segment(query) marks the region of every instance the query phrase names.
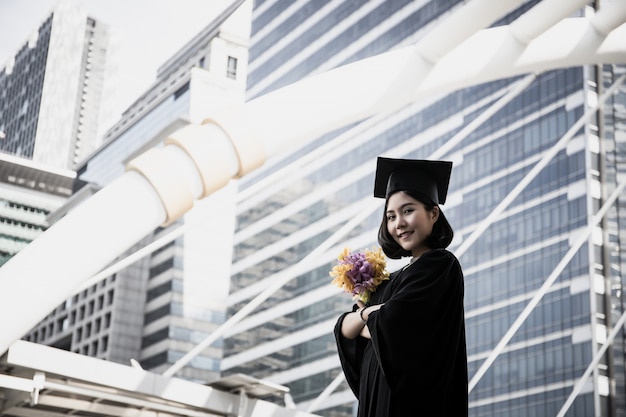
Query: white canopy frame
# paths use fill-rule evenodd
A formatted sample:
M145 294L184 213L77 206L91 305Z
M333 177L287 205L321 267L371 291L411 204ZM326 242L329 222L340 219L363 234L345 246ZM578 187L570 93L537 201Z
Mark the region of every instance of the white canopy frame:
M315 415L260 399L269 395L286 397L289 388L243 375L233 375L210 383L206 385L174 377L166 377L132 366L124 365L26 341L18 341L13 344L5 354L0 356L0 367L10 370L0 374L0 414L5 415L29 417L57 417L69 415L117 416L166 417L236 417L315 417Z

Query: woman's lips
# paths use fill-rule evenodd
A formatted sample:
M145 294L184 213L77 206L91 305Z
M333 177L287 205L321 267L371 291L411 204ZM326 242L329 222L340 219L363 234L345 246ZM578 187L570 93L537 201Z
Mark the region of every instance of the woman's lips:
M407 231L399 234L398 237L399 239L403 240L411 236L413 232Z

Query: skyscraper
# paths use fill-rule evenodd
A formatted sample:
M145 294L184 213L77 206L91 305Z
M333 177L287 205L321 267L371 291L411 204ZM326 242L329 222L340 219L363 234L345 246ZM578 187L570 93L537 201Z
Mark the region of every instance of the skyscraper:
M331 286L328 273L343 247L364 248L375 245L380 212L363 212L371 205L375 160L378 155L422 159L434 156L454 162L448 201L442 208L457 233L450 250L457 252L465 273L465 299L469 371L471 379L536 295L537 304L484 374L472 384L469 414L473 416L555 416L623 312L622 284L624 256L618 245L624 237L622 195L598 227L592 224L593 216L615 190L624 171L624 87L610 97L601 111L594 108L599 96L626 72L622 64L559 69L524 78L503 79L416 102L392 114L374 117L340 129L266 164L240 181L231 287L228 303L232 315L280 279L286 283L257 309L228 332L221 369L225 374L241 372L289 386L297 404L325 416L353 416L354 396L344 382L319 404L314 402L340 373L332 331L339 313L351 309L351 298ZM254 2L247 96L254 98L313 74L416 42L464 1L305 1L297 3L267 0ZM623 335L621 331L574 400L568 416L621 415L625 412ZM533 81L496 113L467 132L462 129L488 112L520 82ZM507 25L539 2L529 0L494 25ZM519 184L525 185L500 213L494 211ZM364 218L346 233L342 226L359 215ZM486 219L491 222L483 233L474 235ZM458 140L446 153L438 154L452 139ZM334 242L330 250L316 251L328 241ZM594 13L590 7L578 11L578 16Z
M106 92L115 82L115 55L110 52L116 48L110 44L116 37L112 35L109 27L87 16L84 5L67 0L57 3L52 12L0 72L0 130L2 137L0 141L0 151L38 162L54 168L72 169L99 145L105 129L114 121L111 107L106 99Z

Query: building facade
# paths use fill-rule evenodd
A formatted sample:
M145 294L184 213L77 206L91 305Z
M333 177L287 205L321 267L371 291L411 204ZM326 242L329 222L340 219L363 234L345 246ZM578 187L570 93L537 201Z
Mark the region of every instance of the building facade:
M2 69L0 75L0 151L61 169L72 169L98 147L104 130L115 120L106 93L115 83L115 55L110 52L116 48L111 43L116 37L112 35L109 27L87 16L84 5L70 0L59 1L52 12Z
M234 223L234 183L208 198L196 204L192 210L172 225L160 227L119 258L104 274L92 278L70 299L60 306L26 336L27 340L55 346L78 353L126 364L132 359L144 369L159 373L164 372L225 320L226 307L224 303L228 290ZM107 131L102 145L77 167L78 185L68 202L52 215L52 219L59 219L99 189L106 186L124 173L128 162L149 149L161 146L168 134L190 123L200 123L215 109L244 101L251 3L235 2L158 69L157 78L150 88L125 111L121 119ZM218 378L221 342L205 350L175 376L205 382ZM132 262L124 264L128 257L150 246L149 250Z
M470 416L555 416L624 310L622 290L624 255L619 249L624 237L623 195L597 227L591 220L624 176L624 113L626 98L624 86L608 100L604 109L580 121L602 92L625 72L624 66L609 65L567 68L542 73L514 99L438 158L455 162L447 202L442 208L456 232L450 251L457 252L465 273L465 303L469 377L473 376L530 301L553 273L559 276L470 393ZM331 286L329 273L343 247L364 248L375 246L381 212L373 211L347 233L341 227L371 205L376 156L428 159L467 125L496 103L520 78L512 78L484 84L411 104L391 115L376 117L342 128L272 161L240 180L237 198L237 220L229 308L231 315L261 295L274 281L283 280L285 284L228 333L221 369L224 374L243 373L288 386L297 405L327 417L355 416L355 400L345 381L321 402L316 399L341 373L332 330L339 314L352 308L351 298ZM309 1L257 0L254 5L247 94L252 99L313 74L416 42L439 21L464 2L460 1ZM616 416L626 414L623 331L617 337L572 404L567 416ZM548 159L546 165L474 243L464 249L463 244L498 205L563 137L569 138L566 146ZM494 25L508 24L538 2L530 1ZM571 249L578 235L591 231L579 249ZM316 248L333 241L331 249L318 253ZM391 271L401 264L389 263ZM579 15L593 12L587 7Z
M54 169L32 161L10 155L0 155L0 266L36 238L49 226L49 215L59 209L71 195L76 174L69 170Z

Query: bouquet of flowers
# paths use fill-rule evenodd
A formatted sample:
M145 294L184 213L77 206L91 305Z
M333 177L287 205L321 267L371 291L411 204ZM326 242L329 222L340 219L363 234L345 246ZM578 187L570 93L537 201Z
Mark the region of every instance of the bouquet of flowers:
M334 278L332 283L342 289L346 292L352 294L354 300L360 299L364 303L368 302L372 292L375 292L379 284L385 280L389 279L389 273L386 269L386 261L381 248L374 250L365 250L351 253L347 246L338 257L338 264L332 268L329 274Z

